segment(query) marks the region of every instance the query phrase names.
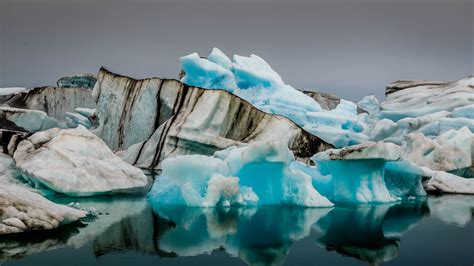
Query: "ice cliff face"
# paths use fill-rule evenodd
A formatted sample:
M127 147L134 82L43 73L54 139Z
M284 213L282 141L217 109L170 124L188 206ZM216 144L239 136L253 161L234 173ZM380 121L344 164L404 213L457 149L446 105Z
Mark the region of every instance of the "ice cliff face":
M211 155L216 151L232 146L240 146L251 142L278 140L286 143L298 158L309 158L312 154L330 147L327 143L302 129L287 118L268 114L259 110L244 100L228 92L221 90L211 90L188 86L176 80L164 80L157 78L138 80L114 74L101 68L93 93L97 103L96 115L100 125L93 131L127 161L141 168L159 168L159 164L164 158L187 154L198 154Z

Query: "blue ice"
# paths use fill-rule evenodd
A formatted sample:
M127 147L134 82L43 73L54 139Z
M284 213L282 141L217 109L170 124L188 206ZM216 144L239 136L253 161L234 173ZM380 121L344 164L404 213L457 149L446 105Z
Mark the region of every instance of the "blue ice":
M323 110L315 100L285 83L276 71L264 60L258 56L253 54L248 57L235 55L231 61L220 49L214 48L207 58L201 58L196 52L180 58L181 66L185 73L181 81L189 85L211 89L220 89L228 91L246 100L260 110L270 113L285 116L305 129L337 147L341 147L366 141L368 137L362 132L364 120L357 115L357 107L353 102L343 100L334 110L329 111Z

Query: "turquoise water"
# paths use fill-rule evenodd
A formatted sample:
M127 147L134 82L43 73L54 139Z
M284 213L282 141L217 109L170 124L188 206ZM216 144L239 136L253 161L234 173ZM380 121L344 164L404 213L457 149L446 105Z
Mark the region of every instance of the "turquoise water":
M0 257L3 261L2 265L222 265L360 265L375 264L398 265L474 265L474 223L472 219L474 210L474 196L445 195L441 196L431 196L424 200L382 205L344 205L331 208L312 209L269 206L254 208L233 208L207 209L172 206L150 206L143 197L103 197L74 199L63 197L54 198L55 202L67 203L78 200L83 206L94 206L100 213L98 219L75 224L51 232L5 237L0 238Z

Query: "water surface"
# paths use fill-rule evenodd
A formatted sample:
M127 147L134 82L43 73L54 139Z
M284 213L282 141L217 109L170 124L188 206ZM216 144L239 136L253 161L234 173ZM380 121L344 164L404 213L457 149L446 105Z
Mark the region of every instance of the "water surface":
M360 265L375 264L398 265L474 265L474 224L472 220L474 209L474 196L445 195L441 196L431 196L424 200L380 205L342 205L331 208L307 208L267 206L255 208L231 208L207 209L173 206L162 206L150 204L142 197L100 197L75 199L64 197L53 198L56 202L65 203L78 200L82 205L95 207L99 212L99 218L93 221L86 221L63 227L57 230L25 235L10 236L0 238L0 258L4 261L2 265L228 265L337 265Z

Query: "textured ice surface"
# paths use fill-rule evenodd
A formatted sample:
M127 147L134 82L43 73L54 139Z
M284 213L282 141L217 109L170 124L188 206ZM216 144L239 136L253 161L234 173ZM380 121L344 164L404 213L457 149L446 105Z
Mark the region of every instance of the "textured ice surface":
M60 78L57 82L57 86L60 88L83 88L92 89L94 86L97 80L95 76L90 74L79 74L75 75L67 76Z
M387 101L381 104L382 110L379 115L382 118L387 118L396 121L408 117L417 117L441 111L448 111L450 112L459 107L470 105L474 103L474 99L473 95L474 89L474 78L470 77L454 82L443 82L445 83L407 81L403 82L399 81L389 85L387 92ZM394 88L393 91L389 89Z
M424 183L424 186L427 191L436 191L448 193L469 194L474 194L474 178L465 178L449 173L442 171L434 171L427 168L423 168L423 170L431 175L430 179Z
M405 198L412 196L426 196L426 193L423 187L422 181L430 177L423 169L409 161L404 160L400 161L387 162L385 165L385 173L384 180L387 188L392 196Z
M311 184L311 177L293 166L294 157L285 144L278 142L253 143L243 148L231 147L225 150L218 152L213 156L192 155L180 156L165 159L162 163L163 173L157 178L153 187L148 196L151 200L164 204L172 204L209 207L218 206L245 205L273 205L277 204L316 207L333 205L325 197L321 196Z
M329 150L317 154L312 158L316 164L311 173L307 172L313 177L313 186L317 188L320 193L331 201L342 202L390 202L413 196L417 197L426 195L422 183L423 180L430 178L430 174L420 167L406 160L403 160L402 149L398 146L391 143L375 142L366 142L366 143L339 149ZM311 167L306 167L306 169L311 169Z
M141 170L126 163L113 153L103 141L83 127L80 126L74 129L62 129L56 128L36 133L19 143L14 155L16 165L20 170L24 179L39 188L44 188L71 196L89 196L101 194L144 192L148 186L148 180Z
M397 193L391 193L385 182L385 165L387 161L396 161L401 159L401 148L394 144L379 142L367 142L363 144L351 146L341 149L334 149L319 153L311 157L318 167L314 168L313 175L308 172L313 178L313 184L323 196L334 202L393 202L399 199ZM417 185L415 182L412 186Z
M76 127L79 125L81 125L85 127L86 128L91 128L92 126L92 124L88 117L85 116L80 113L78 113L66 112L65 117L68 127L72 127L70 128Z
M34 110L16 108L4 107L0 107L0 117L6 120L10 123L12 123L17 127L25 130L29 132L34 132L46 130L55 127L65 127L65 125L57 120L48 116L45 112Z
M357 106L362 110L367 112L371 115L376 115L380 110L380 103L377 98L373 95L370 95L363 97L357 104Z
M30 190L23 186L12 184L2 184L0 187L0 210L1 214L0 223L0 235L5 234L25 232L25 231L54 229L61 225L73 222L86 216L86 212L54 203L41 196L41 195Z
M443 133L434 139L427 138L420 132L415 132L411 133L406 136L407 146L405 150L405 158L418 165L421 166L427 167L433 170L450 171L471 167L472 163L471 152L471 143L474 136L466 126L458 130L451 129Z
M273 205L277 204L315 207L333 205L328 201L357 203L378 202L394 202L403 197L425 195L421 183L424 173L420 168L407 163L389 165L390 174L387 178L385 174L387 161L396 161L401 159L401 148L393 143L371 142L336 150L329 150L317 154L312 158L317 165L312 167L296 160L286 146L278 142L253 143L241 148L232 147L215 153L212 157L197 155L178 156L164 160L162 164L163 172L157 179L148 197L155 203L211 207L216 206L247 205Z
M327 142L339 147L360 143L369 139L366 135L362 134L363 126L357 112L357 106L352 102L341 100L340 104L334 109L329 111L323 110L315 100L285 83L279 75L272 69L270 65L261 58L253 54L249 57L234 55L232 61L215 47L207 59L201 57L196 53L180 58L182 70L186 73L181 82L194 86L211 89L221 89L226 90L246 100L256 107L266 112L284 116L290 119Z

